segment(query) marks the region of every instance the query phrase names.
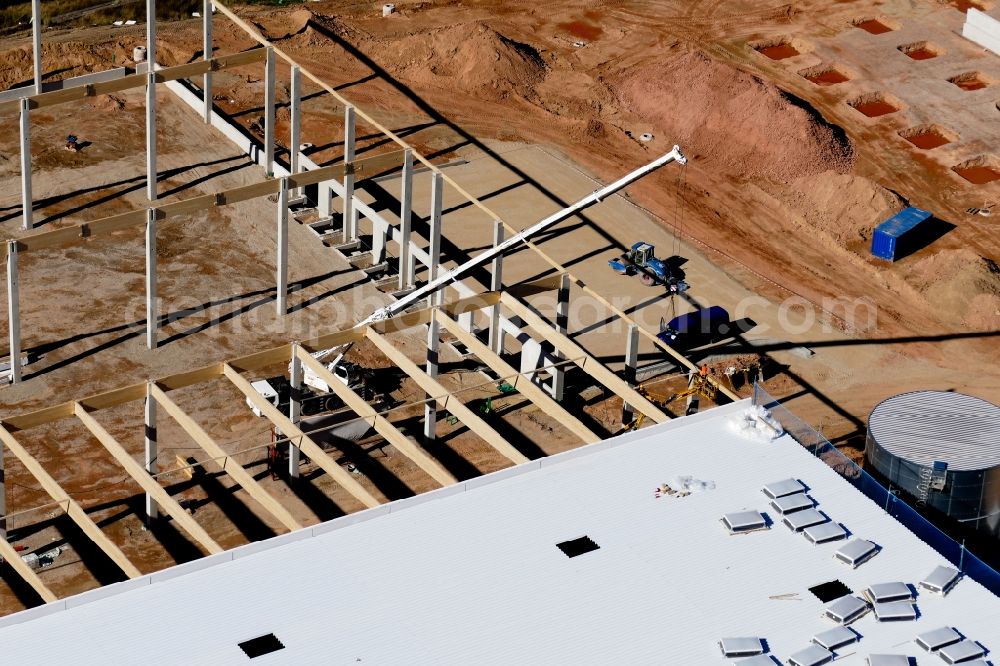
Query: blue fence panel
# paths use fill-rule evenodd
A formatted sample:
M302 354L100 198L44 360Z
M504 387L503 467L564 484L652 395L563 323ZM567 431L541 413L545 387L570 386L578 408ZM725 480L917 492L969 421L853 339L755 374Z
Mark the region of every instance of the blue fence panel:
M785 407L755 383L752 402L756 406L763 406L782 426L786 432L812 454L822 460L856 488L945 558L966 575L978 582L1000 597L1000 573L971 553L961 544L955 541L903 500L886 488L834 446L817 431Z

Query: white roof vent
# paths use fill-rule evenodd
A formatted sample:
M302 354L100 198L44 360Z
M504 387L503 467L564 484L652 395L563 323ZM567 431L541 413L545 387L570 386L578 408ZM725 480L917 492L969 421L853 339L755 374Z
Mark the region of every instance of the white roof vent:
M840 647L856 642L859 638L858 634L851 629L843 626L838 626L819 633L812 637L812 642L831 651L835 650Z
M942 566L938 566L927 576L919 582L920 586L928 590L945 596L954 586L959 581L961 574L958 570L948 567Z
M731 534L755 531L767 528L767 519L760 512L753 510L747 510L725 514L721 520Z
M946 646L959 642L963 638L961 634L951 627L943 627L923 633L916 636L915 641L920 647L929 652L935 652Z
M883 603L895 601L908 601L913 599L913 594L909 586L901 582L892 582L890 583L875 584L868 587L864 592L869 601L877 603Z
M828 650L818 645L814 644L791 655L788 660L789 666L819 666L833 661L834 655Z
M840 524L833 522L828 522L817 525L811 526L803 530L803 536L814 544L818 544L845 539L847 536L847 532Z
M771 499L774 499L806 491L806 487L799 481L793 478L789 478L784 480L769 483L762 487L762 492Z
M741 657L761 655L765 652L762 642L759 637L738 637L734 638L723 638L718 644L724 656L729 657Z
M828 518L818 511L814 509L808 509L790 514L784 517L782 521L788 528L795 532L799 532L808 527L822 523L827 522Z
M807 495L803 493L796 493L771 500L770 504L779 514L783 515L810 508L813 508L814 504L811 498Z
M963 640L947 646L938 651L938 656L948 664L964 663L985 656L985 651L976 642L969 640Z
M867 657L866 662L867 666L910 666L911 662L909 656L900 655L872 654Z
M829 604L824 611L824 615L829 618L842 625L847 625L863 616L869 609L868 605L860 599L851 595L846 595Z
M860 539L853 539L839 549L834 554L835 558L856 568L879 552L879 548L873 543L869 541Z
M873 610L876 618L879 622L917 620L917 614L916 607L910 601L893 601L884 603L874 603Z

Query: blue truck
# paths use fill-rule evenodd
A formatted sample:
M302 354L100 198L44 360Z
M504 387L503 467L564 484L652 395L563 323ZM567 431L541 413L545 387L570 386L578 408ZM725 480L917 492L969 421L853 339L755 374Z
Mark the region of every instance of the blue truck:
M608 261L609 266L619 274L630 276L638 274L643 284L649 286L664 285L670 293L683 293L689 286L681 279L675 275L669 263L655 257L655 246L640 240L623 254Z
M678 316L665 323L661 320L661 329L657 336L662 342L671 347L677 349L693 348L730 334L732 328L729 313L723 308L719 306L711 306Z

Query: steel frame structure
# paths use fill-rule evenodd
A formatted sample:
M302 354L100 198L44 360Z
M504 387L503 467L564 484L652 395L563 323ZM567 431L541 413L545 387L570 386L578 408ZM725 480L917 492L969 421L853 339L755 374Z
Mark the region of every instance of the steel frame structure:
M130 578L142 574L17 439L18 432L63 419L76 419L98 440L146 494L146 514L150 521L165 513L207 553L221 552L222 548L167 492L158 480L156 421L159 408L176 421L192 440L266 512L288 531L302 525L239 464L169 397L169 391L222 379L244 394L287 439L291 467L303 452L364 507L378 506L379 500L321 448L298 424L300 406L294 398L287 414L281 412L254 391L242 374L280 362L291 362L294 382L304 367L322 377L329 372L309 353L367 339L426 391L425 436L434 437L437 407L450 410L467 428L515 465L528 459L442 385L429 358L426 370L400 352L385 335L419 326L428 326L429 349L437 347L442 329L450 333L488 366L585 444L601 438L560 404L562 365L573 363L654 423L671 418L571 339L562 317L573 287L630 326L630 340L641 334L687 369L697 368L528 240L524 244L550 267L554 274L533 283L504 287L501 280L502 256L494 258L490 291L479 293L463 282L454 282L434 296L433 307L287 344L237 358L0 420L0 448L9 450L81 530ZM145 73L42 93L40 73L40 38L35 38L36 85L20 100L0 101L0 112L18 110L23 128L31 109L76 101L90 96L146 86L148 108L155 108L155 85L202 76L204 121L215 122L211 101L211 74L223 68L264 61L267 75L265 90L265 146L257 156L269 179L253 185L168 203L156 202L155 146L147 142L148 205L135 211L7 241L11 379L20 379L20 341L17 254L52 247L121 229L146 225L147 301L155 302L155 243L157 222L240 201L278 194L276 279L279 315L285 313L287 278L287 201L307 185L319 184L319 214L330 214L333 197L342 198L344 243L356 241L358 216L366 216L374 227L373 255L383 255L389 240L399 245L399 288L414 289L416 262L424 263L432 280L440 261L433 242L428 253L410 241L414 160L433 172L432 209L439 209L444 185L453 189L494 223L494 246L518 231L391 131L287 55L218 1L204 0L205 60L170 68L156 69L153 0L147 0L150 20L147 37L148 69ZM322 169L298 152L301 76L307 78L344 106L346 143L343 163ZM327 382L348 406L390 444L441 486L457 482L448 470L354 392L330 376ZM502 357L504 330L521 330L509 320L516 316L551 344L561 362L555 366L519 374ZM144 399L145 459L141 464L93 416L100 410ZM274 161L274 77L276 57L291 66L292 118L289 171ZM362 180L401 167L400 226L390 223L355 194ZM264 47L238 54L211 57L212 6ZM373 128L396 144L398 151L356 160L353 142L357 120ZM45 603L57 597L0 537L0 554ZM535 293L559 290L553 325L520 299ZM470 330L471 314L484 309L490 323L488 345ZM156 347L155 308L148 305L147 342ZM30 229L30 182L24 190L24 223ZM536 375L543 371L553 376L553 387L543 386ZM156 123L147 112L147 139ZM735 400L739 397L720 385L720 391ZM431 230L440 234L440 216ZM28 177L30 181L30 143L28 147Z

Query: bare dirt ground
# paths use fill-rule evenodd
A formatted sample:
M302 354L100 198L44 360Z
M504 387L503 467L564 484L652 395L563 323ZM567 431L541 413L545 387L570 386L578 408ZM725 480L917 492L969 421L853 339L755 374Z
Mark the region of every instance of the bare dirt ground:
M990 217L968 216L963 209L1000 199L1000 184L973 185L951 167L988 154L994 88L961 93L927 83L927 109L913 103L913 91L942 72L993 71L997 59L955 37L962 13L932 0L778 4L687 0L683 2L557 3L397 3L398 13L384 20L374 6L323 1L287 11L241 9L267 36L429 156L483 158L512 165L541 203L534 220L556 208L547 191L546 161L502 159L510 146L534 144L574 161L605 183L679 143L691 160L681 176L667 169L629 187L629 196L663 221L660 234L678 233L678 253L691 260L698 301L734 307L749 293L765 297L762 319L777 323L778 305L794 296L834 327L772 332L781 371L767 387L838 444L858 447L867 414L879 399L916 387L954 389L998 401L1000 377L994 362L1000 313L999 241ZM141 293L107 299L112 287L142 280L141 242L100 241L31 258L22 269L22 298L51 306L25 309L26 345L59 342L45 351L57 365L37 381L3 390L4 414L202 364L330 326L329 294L355 277L302 232L292 240L305 278L335 274L311 287L315 301L291 324L275 322L267 295L274 270L269 217L248 208L176 226L161 288L178 300L164 311L193 312L164 333L181 337L155 355L143 349L141 324L119 329L122 308L142 319ZM137 490L94 442L66 426L32 433L25 443L82 502L107 531L145 571L197 556L186 539L141 531ZM68 112L37 118L39 140L56 142L68 131L95 137L89 174L59 150L40 153L37 195L53 199L35 215L52 217L110 192L125 171L142 197L141 105L126 95L85 120ZM220 389L177 398L230 452L251 448L241 459L302 521L313 522L358 509L355 501L322 476L296 488L268 477L258 451L267 433L247 415L234 391ZM215 538L228 547L282 531L246 508L250 501L221 474L171 480ZM163 157L165 168L203 164L195 173L177 174L177 185L211 175L202 192L259 179L233 150L164 98L165 138L183 137L198 150ZM124 62L144 34L137 28L46 32L46 55L70 76ZM933 243L892 266L874 260L866 252L874 226L908 202L935 212L944 231ZM343 455L362 469L366 485L391 499L434 487L409 461L372 440ZM574 446L545 415L503 397L497 427L524 447L541 443L541 454ZM307 86L304 138L316 146L313 158L322 163L341 154L341 110ZM504 462L479 440L444 423L437 455L459 476L498 469ZM217 75L216 103L249 128L258 123L262 84L258 71ZM113 569L93 552L73 552L44 574L61 595L94 586ZM175 65L200 56L200 27L195 20L163 26L161 62ZM17 236L16 135L0 141L5 233ZM911 126L934 122L958 132L961 138L939 149L922 151L898 134ZM100 416L132 451L142 447L137 405ZM4 84L28 79L31 64L23 37L3 43ZM551 239L547 247L575 271L592 257L593 243L571 235ZM32 550L62 537L84 544L55 513L22 535ZM923 75L896 46L903 38L947 44ZM846 103L875 91L889 92L902 109L870 119ZM46 503L36 484L8 463L8 475L19 483L10 510ZM845 322L845 310L828 299L869 299L877 306L877 322ZM253 41L218 18L214 30L220 54L249 48ZM836 62L851 78L835 85L817 86L798 72ZM618 406L600 399L576 406L596 424L612 429ZM211 324L238 302L259 315L254 325L228 328ZM879 15L909 34L885 37L852 26L855 20ZM74 220L128 209L127 197L113 197ZM801 49L787 60L772 60L756 50L772 43ZM415 431L419 406L394 413L394 421ZM95 333L83 340L60 340L84 318ZM172 455L186 455L181 431L166 427ZM67 203L60 195L98 182L105 188ZM817 350L805 361L787 353L786 340ZM216 266L225 288L206 287L205 266ZM589 341L620 354L622 342L594 334ZM394 395L418 401L419 391L401 379ZM908 67L877 72L874 63L897 57ZM359 361L385 366L373 350L358 349ZM99 308L79 305L85 294L103 294ZM0 596L4 608L20 607L21 594ZM631 229L616 229L614 243L627 244ZM590 231L613 229L613 222L597 222ZM458 373L445 382L473 381ZM183 336L192 326L208 334Z

